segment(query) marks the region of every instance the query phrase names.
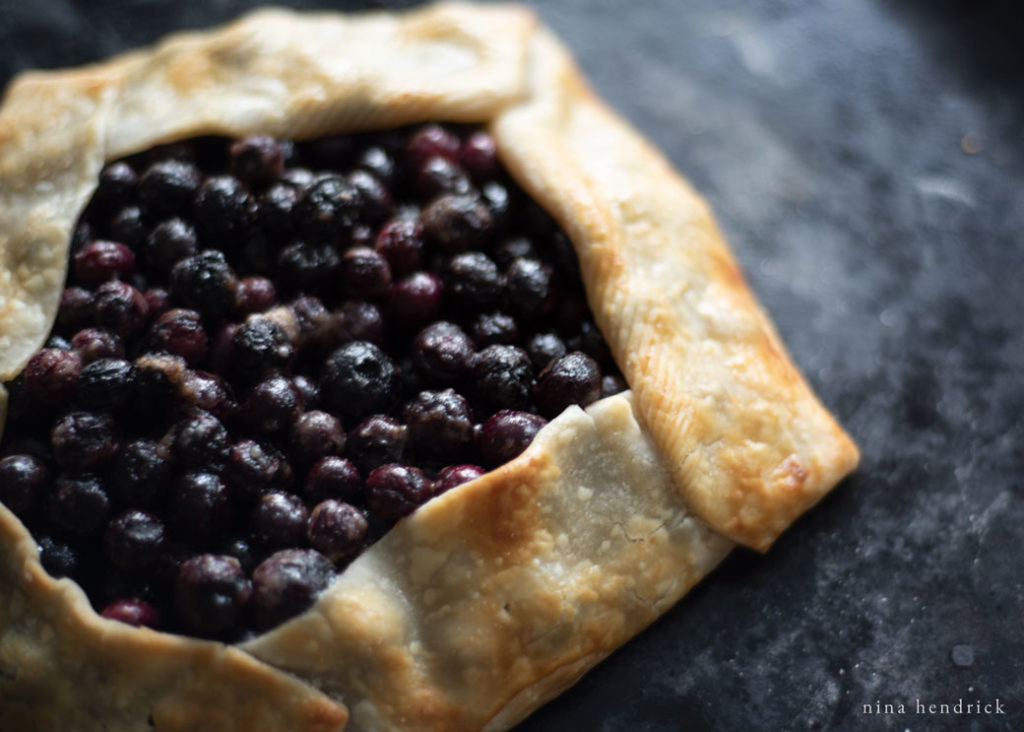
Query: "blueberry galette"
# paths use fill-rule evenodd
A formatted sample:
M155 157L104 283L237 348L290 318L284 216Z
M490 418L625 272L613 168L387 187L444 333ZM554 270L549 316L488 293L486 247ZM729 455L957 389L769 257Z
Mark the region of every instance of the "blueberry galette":
M263 11L215 33L175 36L157 47L80 70L23 76L9 90L0 117L0 448L0 720L18 730L263 730L506 729L559 692L675 602L738 542L762 550L855 465L857 450L806 386L744 284L703 203L640 138L596 101L555 39L521 9L439 6L405 15L333 16Z

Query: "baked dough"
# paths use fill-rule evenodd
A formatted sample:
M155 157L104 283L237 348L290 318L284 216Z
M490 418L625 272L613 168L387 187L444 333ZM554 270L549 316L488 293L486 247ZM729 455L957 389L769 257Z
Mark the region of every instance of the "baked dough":
M558 42L521 7L441 5L406 14L300 15L278 10L260 11L220 31L174 36L156 47L79 70L23 75L10 87L0 114L0 378L11 379L47 337L65 278L70 232L105 162L165 142L205 134L268 134L303 138L431 120L488 123L511 174L562 224L578 251L590 305L633 392L564 412L515 461L426 504L358 558L306 613L238 648L131 627L98 617L73 581L51 579L40 567L34 541L14 516L0 506L0 724L19 730L261 730L506 729L557 694L676 601L729 551L735 541L762 549L857 464L857 450L797 373L766 316L753 300L703 201L635 133L597 101Z

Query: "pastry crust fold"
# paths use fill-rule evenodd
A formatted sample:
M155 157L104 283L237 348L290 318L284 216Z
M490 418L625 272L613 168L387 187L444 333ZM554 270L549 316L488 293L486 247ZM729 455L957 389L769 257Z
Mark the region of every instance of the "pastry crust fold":
M261 11L219 31L175 35L158 46L80 70L22 75L8 90L0 115L0 378L11 379L48 336L64 281L71 230L105 162L165 142L206 134L268 134L304 138L432 120L489 124L511 174L560 222L577 247L591 308L633 391L581 410L572 408L551 423L522 457L425 505L357 559L307 613L237 648L124 626L98 617L75 584L46 576L27 530L3 507L0 518L0 718L17 729L122 730L158 730L320 730L347 729L505 729L554 696L675 602L738 542L762 549L855 465L858 452L795 370L768 319L751 297L702 200L633 132L597 101L558 42L521 8L452 4L404 14L374 13L357 16Z

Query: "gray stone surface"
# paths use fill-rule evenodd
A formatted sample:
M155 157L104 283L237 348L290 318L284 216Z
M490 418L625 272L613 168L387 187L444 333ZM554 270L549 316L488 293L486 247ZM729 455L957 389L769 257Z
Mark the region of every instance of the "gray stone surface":
M858 440L865 455L861 469L787 533L765 557L740 550L665 617L522 726L523 730L985 730L1024 729L1024 571L1022 567L1024 472L1024 332L1019 324L1024 305L1024 155L1023 36L1011 2L839 0L664 0L628 3L571 0L533 3L573 49L598 91L656 143L709 198L749 278L812 384ZM79 64L156 38L172 29L208 25L234 16L250 4L232 0L203 3L36 0L30 3L0 2L0 83L21 68ZM956 703L994 703L998 697L1006 714L954 714ZM950 704L950 714L927 713L932 704Z

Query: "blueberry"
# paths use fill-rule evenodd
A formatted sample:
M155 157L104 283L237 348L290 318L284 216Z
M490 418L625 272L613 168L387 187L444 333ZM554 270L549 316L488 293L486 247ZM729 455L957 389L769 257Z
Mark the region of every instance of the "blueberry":
M104 538L104 548L106 556L113 565L126 572L139 572L148 569L156 560L164 545L165 537L165 528L163 522L154 515L137 509L131 509L116 516L108 525Z
M144 327L149 315L149 306L142 294L134 287L126 283L114 280L104 283L96 290L93 301L93 314L96 324L126 338L138 332Z
M174 217L163 221L156 225L148 235L143 248L144 260L148 267L157 275L164 276L181 260L194 255L198 252L198 237L192 225L180 218Z
M550 267L535 259L521 258L511 264L506 271L506 298L511 309L520 317L533 319L539 317L550 311L553 305L552 272Z
M435 200L422 211L420 220L425 238L438 246L441 251L450 254L482 249L488 245L493 232L493 222L491 213L487 206L475 196L465 195L444 195Z
M73 270L75 278L80 284L95 285L117 278L127 278L135 269L135 256L131 249L123 244L111 241L99 240L90 243L80 250L73 258Z
M78 378L82 368L82 359L76 351L59 349L42 349L32 356L25 368L25 385L29 394L40 401L49 404L59 404L73 398L77 391Z
M337 309L335 326L338 339L343 343L354 341L365 341L379 346L383 344L385 332L385 321L380 309L377 305L363 301L346 301Z
M394 184L397 170L395 161L391 154L384 148L380 146L373 145L363 150L355 163L358 168L371 174L387 187Z
M523 412L504 410L495 414L484 423L480 443L480 449L486 465L496 467L512 460L526 449L540 430L548 422L540 416Z
M473 357L472 368L473 385L477 396L491 409L512 409L528 406L530 399L530 391L533 385L533 369L529 358L525 351L514 346L502 345L493 345L482 350Z
M107 465L116 454L119 446L119 441L114 422L108 415L79 411L73 411L66 414L57 421L51 432L51 445L55 459L60 466L74 470L90 470Z
M629 388L623 377L618 374L607 374L602 377L601 386L601 398L614 395L624 391Z
M0 459L0 501L15 514L23 519L31 514L48 480L48 472L43 461L35 456L16 454Z
M336 456L329 456L321 459L313 465L308 474L303 489L303 496L313 504L329 499L337 499L341 501L353 502L361 496L363 486L359 473L352 461Z
M57 578L77 575L81 562L80 553L71 545L48 536L44 535L37 538L41 565L52 577Z
M357 553L363 548L368 531L368 522L363 513L350 504L330 499L317 505L310 514L307 529L307 539L312 547L331 560L337 562Z
M464 397L451 389L440 391L424 391L404 407L403 418L407 424L409 441L418 456L431 460L450 462L463 456L472 444L474 435L472 410Z
M171 429L171 441L174 458L185 468L219 473L223 468L227 460L229 451L227 430L221 422L211 414L197 410L194 415L179 422Z
M120 161L106 165L100 173L98 185L93 197L92 205L97 205L107 210L133 202L137 194L139 177L133 168L125 162Z
M440 278L429 272L416 272L394 284L388 304L388 310L392 323L397 327L405 329L420 327L436 318L440 311L442 304L443 288Z
M87 364L100 359L119 359L124 357L125 351L122 340L115 334L107 330L98 328L87 328L77 332L71 339L71 348L78 352L83 363Z
M283 241L292 236L295 230L293 215L299 196L296 186L285 183L280 183L272 186L265 191L259 199L257 218L262 229L273 239L277 241Z
M350 234L359 217L360 192L348 180L338 175L330 175L322 178L303 191L294 209L294 221L299 235L311 241L320 242L339 242Z
M471 183L463 170L456 164L444 157L434 156L426 160L415 172L414 183L415 193L421 201L429 201L437 196L447 194L467 194L471 189Z
M526 350L536 370L540 371L551 362L564 356L568 352L565 343L553 332L542 332L534 335L526 345Z
M156 608L150 603L138 598L123 598L115 601L104 607L100 614L105 618L113 620L136 627L144 626L155 629L160 628L160 616Z
M474 465L464 464L462 465L454 465L445 467L439 472L435 481L433 490L435 495L439 495L455 487L464 483L469 482L485 474L486 471L481 467Z
M341 258L340 267L340 283L345 294L354 299L374 299L387 297L391 290L392 276L391 270L386 259L376 250L365 247L358 247L347 250Z
M286 549L273 554L253 571L253 609L257 626L262 629L268 629L308 609L315 601L318 595L330 584L335 574L334 566L329 559L312 549Z
M91 362L82 369L78 382L78 398L84 405L96 408L112 408L120 406L129 400L133 386L134 372L131 363L123 359L103 358Z
M169 520L177 535L194 541L219 536L230 526L232 517L232 507L228 490L220 477L210 472L193 471L184 473L177 482L174 493L170 498L168 509Z
M194 164L183 160L171 160L156 161L142 175L139 182L139 194L141 202L153 217L163 214L173 214L187 209L200 185L202 178L200 173Z
M411 513L420 505L426 502L432 495L432 485L420 469L399 464L385 464L375 469L368 475L365 487L367 504L371 512L389 521L395 521Z
M152 348L180 356L190 365L194 366L205 358L208 344L208 339L199 313L193 310L183 309L172 309L161 315L150 329L149 341Z
M112 216L107 226L107 232L110 238L125 245L134 250L139 248L144 242L147 230L142 211L138 206L127 206Z
M254 188L268 184L281 175L284 168L284 151L281 144L270 136L260 135L245 138L232 144L230 148L231 169L233 174Z
M314 410L303 413L291 429L291 445L292 453L300 464L310 464L330 455L339 455L344 449L346 440L341 423L335 416L322 411Z
M462 144L459 151L459 159L463 168L470 174L475 182L481 183L496 176L499 170L496 145L493 137L485 131L478 131L471 134Z
M274 375L256 384L250 391L244 407L245 424L248 429L261 434L274 434L289 430L301 414L302 406L301 394L291 380L281 375Z
M364 475L384 463L397 462L403 458L407 437L407 428L393 419L384 415L375 415L366 419L350 431L347 440L347 451L352 461Z
M496 304L502 295L503 279L494 262L481 252L474 251L460 254L450 260L443 273L446 293L456 306L475 309L487 308Z
M259 313L270 309L277 301L277 292L273 283L269 278L258 276L251 276L240 279L236 293L236 307L242 314Z
M135 439L126 444L114 464L111 474L109 485L111 495L125 505L152 508L158 505L162 501L170 479L171 467L164 450L157 442L145 439Z
M293 494L281 492L270 492L261 497L255 507L250 518L251 535L263 546L273 549L293 548L303 542L305 538L306 525L309 515L304 503L299 497Z
M201 636L215 637L227 633L235 628L253 594L252 584L246 576L237 559L222 555L202 554L189 559L180 567L175 584L175 603L180 617L189 631Z
M57 478L48 504L48 517L52 523L72 535L82 537L93 535L103 528L110 510L110 500L99 478L90 474L62 475Z
M405 146L404 152L406 164L412 168L419 168L430 158L438 156L450 161L457 160L461 144L457 135L436 124L430 124L422 127L411 136Z
M257 499L269 490L287 488L293 479L292 470L284 455L274 447L248 439L243 439L235 444L230 451L227 473L232 493L241 500L250 501Z
M424 247L422 226L416 219L396 218L382 226L375 242L375 249L382 254L388 262L394 275L401 276L421 268Z
M63 290L56 318L56 325L65 332L72 332L85 326L92 317L92 301L93 297L90 291L80 287L72 286Z
M455 324L445 321L440 321L423 329L414 339L412 353L415 366L419 373L431 383L442 385L452 384L462 377L469 369L470 360L474 352L473 343L465 333Z
M266 318L253 318L239 326L232 337L231 362L234 370L249 381L285 369L294 354L294 348L284 331L274 322Z
M296 241L281 249L278 255L277 264L280 276L294 288L301 290L315 289L335 280L342 262L336 246L331 243Z
M216 319L221 318L233 309L237 284L237 277L227 262L222 252L217 250L207 250L181 260L175 265L171 274L171 292L174 298L188 307L201 313L205 318Z
M390 358L374 344L363 341L354 341L337 349L329 356L324 365L320 383L322 399L331 409L340 414L347 421L354 421L371 413L386 411L392 400L396 378L395 368Z
M355 170L347 176L347 182L356 191L359 222L372 226L377 225L391 214L393 210L393 203L390 193L374 175L364 170Z
M485 346L497 344L513 344L519 340L520 334L517 322L512 316L502 312L491 312L489 313L482 313L473 320L470 326L470 334L475 342L480 346Z

